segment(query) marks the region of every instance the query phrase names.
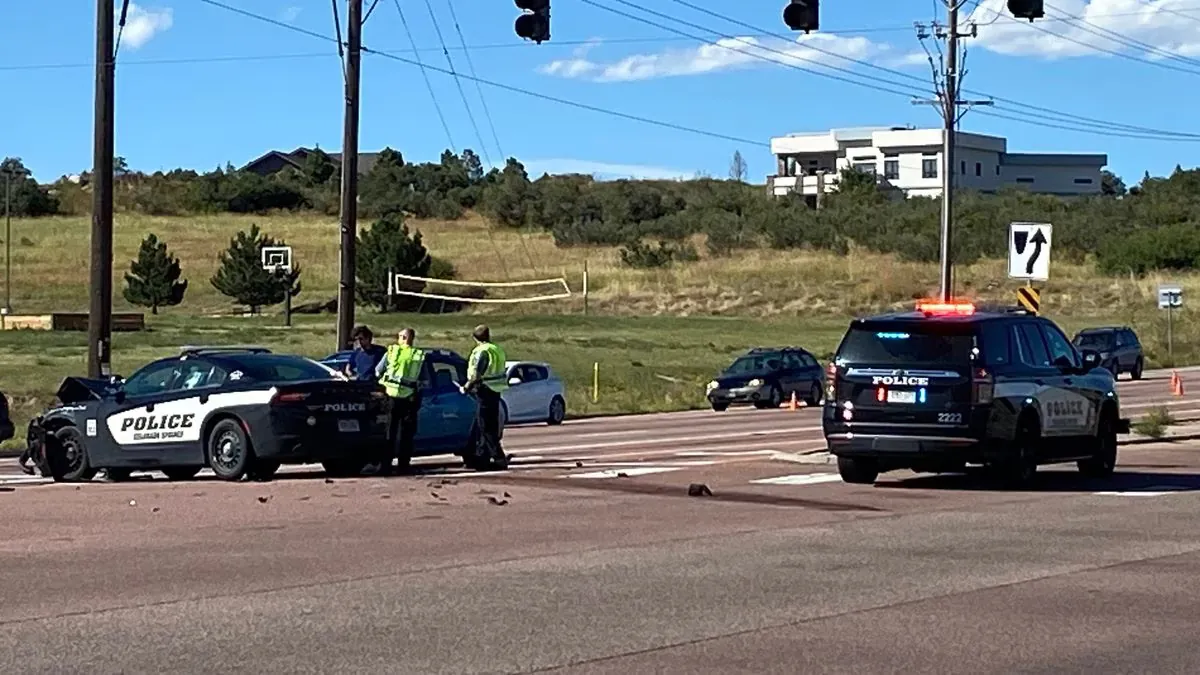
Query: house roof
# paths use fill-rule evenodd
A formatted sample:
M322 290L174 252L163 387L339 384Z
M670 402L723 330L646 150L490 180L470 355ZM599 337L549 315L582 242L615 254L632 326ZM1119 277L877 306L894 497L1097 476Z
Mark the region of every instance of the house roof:
M250 170L255 166L269 159L275 158L298 169L302 169L308 155L316 151L315 148L299 147L289 153L276 150L272 150L246 164L240 170ZM358 168L360 173L369 172L377 160L380 153L376 152L360 152L358 156ZM326 152L332 162L341 165L341 152Z

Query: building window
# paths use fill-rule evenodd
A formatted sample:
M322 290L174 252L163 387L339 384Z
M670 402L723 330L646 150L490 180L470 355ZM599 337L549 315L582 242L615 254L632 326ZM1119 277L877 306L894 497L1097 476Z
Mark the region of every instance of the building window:
M978 162L975 165L975 176L977 177L981 177L982 173L982 164Z
M958 175L966 175L966 162L964 161L960 161L960 174Z
M999 164L995 166L995 172L996 176L1000 176L1001 174L1001 168Z
M922 159L922 177L926 179L934 178L938 178L938 161L935 159Z
M884 161L884 168L885 178L889 180L895 180L899 179L899 160L895 159L889 159Z
M1089 178L1074 178L1074 183L1078 185L1089 185L1093 184L1093 179Z
M857 162L852 165L853 169L860 172L871 175L876 175L876 164L873 162Z
M1017 177L1014 182L1018 183L1031 184L1035 182L1033 177Z

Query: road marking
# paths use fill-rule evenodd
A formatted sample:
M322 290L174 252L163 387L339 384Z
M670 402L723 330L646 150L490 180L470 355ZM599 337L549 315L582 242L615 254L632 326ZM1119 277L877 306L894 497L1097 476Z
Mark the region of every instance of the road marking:
M645 475L669 472L681 470L684 467L655 467L629 467L621 469L611 469L599 471L561 476L565 478L604 479Z
M809 474L796 474L760 479L752 480L749 482L753 484L776 485L807 485L823 483L836 482L841 480L840 475L835 473L811 473Z
M761 436L773 436L819 430L818 426L725 433L690 436L660 437L646 439L552 446L533 445L527 448L528 451L541 453L564 452L635 446L676 444L736 439L750 439Z
M1093 493L1093 495L1100 496L1146 497L1155 497L1162 496L1184 492L1194 491L1195 488L1176 486L1151 486L1143 490L1109 491L1102 491Z

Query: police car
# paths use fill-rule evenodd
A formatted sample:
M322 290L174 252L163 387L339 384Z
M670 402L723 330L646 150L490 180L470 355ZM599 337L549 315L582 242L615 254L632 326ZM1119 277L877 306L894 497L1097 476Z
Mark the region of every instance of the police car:
M823 430L830 452L837 457L840 476L847 483L873 483L881 472L905 469L921 472L959 472L968 464L980 464L996 470L1014 485L1028 485L1040 464L1076 462L1080 471L1089 477L1107 477L1113 473L1117 458L1117 433L1129 433L1129 420L1122 418L1113 374L1100 366L1100 354L1090 350L1078 353L1064 333L1051 321L1013 309L980 310L970 303L920 302L914 311L853 320L827 370L827 398L823 413Z
M386 446L386 396L374 383L352 381L323 365L299 356L276 354L259 347L185 347L178 356L153 361L126 379L65 378L58 392L60 405L31 420L27 435L32 455L41 472L60 481L90 480L102 468L111 480L127 479L134 470L159 470L174 480L187 480L207 466L220 478L233 481L248 476L267 479L283 464L323 462L326 468L365 463L373 453Z

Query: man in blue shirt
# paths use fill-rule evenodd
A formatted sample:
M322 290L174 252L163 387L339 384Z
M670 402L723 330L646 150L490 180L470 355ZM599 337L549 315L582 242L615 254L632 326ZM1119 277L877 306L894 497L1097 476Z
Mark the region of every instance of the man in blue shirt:
M377 381L376 368L386 354L386 349L382 346L373 344L373 333L366 325L360 325L353 330L351 337L355 349L349 363L349 374L356 379L367 381Z

